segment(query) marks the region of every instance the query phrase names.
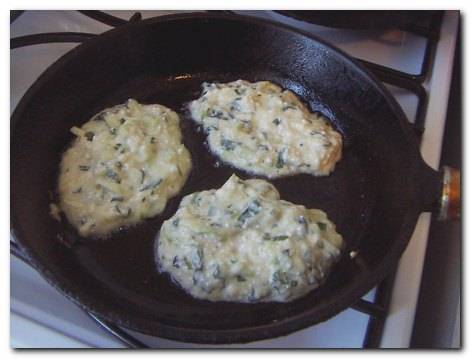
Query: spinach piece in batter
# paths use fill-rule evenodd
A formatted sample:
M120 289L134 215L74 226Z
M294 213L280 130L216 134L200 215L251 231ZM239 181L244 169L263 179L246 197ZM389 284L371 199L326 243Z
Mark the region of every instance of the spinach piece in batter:
M251 218L260 212L261 208L261 204L256 200L253 200L247 207L240 215L237 220L241 225L245 224L247 220Z
M106 113L104 112L97 114L93 119L93 121L104 121Z
M85 136L87 140L91 142L91 140L92 142L95 135L94 132L90 131L89 131L87 132L86 132L84 136Z
M142 192L147 190L154 189L159 185L160 185L163 180L161 179L157 180L152 181L145 186L140 189L139 191Z
M121 215L127 218L128 217L130 216L132 212L131 208L128 208L126 212L123 212L121 209L118 205L115 205L115 210Z
M246 89L236 88L233 90L235 91L237 95L242 95L246 93Z
M281 241L285 240L289 238L289 236L285 235L282 235L278 236L272 237L272 240L275 241Z
M282 111L286 111L290 109L295 110L296 110L296 107L295 106L290 104L291 105L287 105L282 108Z
M272 282L277 285L279 284L283 285L287 285L289 282L289 278L287 273L280 270L278 270L273 274L272 278Z
M308 228L308 223L305 218L305 217L301 215L301 216L298 217L298 223L302 225L304 235L308 233L309 227Z
M238 143L234 141L228 139L222 138L220 142L221 145L225 150L230 151L234 150Z
M277 160L276 164L276 168L282 168L285 164L286 163L284 157L287 149L285 148L282 149L282 150L278 152Z
M198 271L203 269L203 260L204 254L202 248L199 247L196 252L197 253L193 256L192 263L194 268Z
M106 177L110 178L111 179L117 183L121 183L121 180L119 176L116 172L111 169L107 169L107 171L105 173Z
M270 236L270 234L266 233L264 233L263 238L263 240L272 241L281 241L285 240L289 238L289 236L285 235L274 236Z
M146 177L146 172L142 169L140 169L141 176L141 180L140 183L142 184L144 183L145 175Z
M327 226L326 223L321 222L317 222L317 224L322 231L326 230Z
M246 278L241 275L236 275L236 278L238 282L245 282L246 280Z
M209 108L206 110L205 117L210 117L214 118L223 119L227 120L227 118L224 118L224 113L221 111L215 110L211 108Z
M216 264L215 268L212 275L213 275L214 278L219 279L221 278L220 268L218 264Z

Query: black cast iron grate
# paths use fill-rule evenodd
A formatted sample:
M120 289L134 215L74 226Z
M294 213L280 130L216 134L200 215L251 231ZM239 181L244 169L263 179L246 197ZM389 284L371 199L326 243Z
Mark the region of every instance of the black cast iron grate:
M434 12L427 25L421 24L411 24L401 30L425 37L426 43L420 74L410 74L363 60L359 60L383 82L410 91L418 97L418 105L414 120L411 124L419 139L423 133L427 101L427 93L423 86L423 81L428 77L438 40L443 12ZM395 274L395 270L377 286L373 302L362 299L350 308L370 316L363 343L363 348L379 348L389 307ZM84 42L97 35L89 33L57 32L55 33L42 33L17 37L10 40L10 48L13 49L36 44L74 42ZM150 347L120 327L98 317L91 313L87 313L93 320L105 330L117 338L130 348L148 348ZM128 22L138 21L143 18L139 12L134 13L128 21L108 14L101 11L86 10L78 12L97 21L113 27L124 25ZM29 260L15 241L10 241L10 252L30 266ZM10 12L10 23L14 22L24 11L16 11ZM221 12L234 13L231 11L217 11Z

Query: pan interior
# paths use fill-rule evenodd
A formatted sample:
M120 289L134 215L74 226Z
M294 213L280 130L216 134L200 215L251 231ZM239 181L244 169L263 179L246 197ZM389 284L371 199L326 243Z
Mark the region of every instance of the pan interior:
M64 290L78 299L94 297L95 302L86 305L106 315L125 313L116 317L122 323L136 327L129 318L137 317L143 322L157 322L183 328L216 329L238 329L269 324L327 305L339 294L365 279L386 256L404 220L397 212L413 205L399 197L408 195L409 178L403 174L410 166L409 151L395 112L366 77L323 45L305 37L273 26L215 19L208 21L182 19L179 24L146 22L109 34L63 60L36 85L35 96L23 100L14 116L15 123L12 161L14 173L12 191L15 219L19 226L19 240L34 252L42 266L53 272ZM154 241L162 222L174 214L182 197L190 193L220 187L234 172L243 179L254 177L220 162L206 149L205 136L189 117L186 104L199 96L202 82L226 82L239 79L252 81L269 80L295 92L312 110L322 112L344 136L343 157L332 174L326 177L300 175L272 180L284 200L325 211L347 243L346 251L324 286L293 302L257 304L213 303L194 299L169 280L168 276L157 273L153 253ZM115 235L108 241L80 240L72 230L54 222L48 215L49 192L55 189L60 155L72 138L68 128L85 123L94 113L123 102L131 97L142 103L159 103L179 113L186 147L191 151L193 170L181 193L170 200L163 214ZM354 261L348 254L353 249L360 251Z

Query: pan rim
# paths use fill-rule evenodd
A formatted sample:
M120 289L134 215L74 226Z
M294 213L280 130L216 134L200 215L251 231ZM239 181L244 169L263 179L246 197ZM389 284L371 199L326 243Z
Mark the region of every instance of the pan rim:
M393 243L391 251L368 277L355 286L342 288L336 301L326 310L319 307L269 323L254 327L223 330L211 330L172 326L155 321L149 322L94 302L93 296L85 292L77 293L77 289L70 289L70 284L67 279L49 269L36 253L23 243L21 226L16 215L14 203L11 201L11 232L26 254L34 268L52 285L81 308L121 326L144 333L174 340L197 343L216 344L248 342L282 336L326 320L351 305L351 298L359 299L383 278L400 258L408 243L414 227L421 212L418 202L413 204L404 214L398 240ZM128 31L129 27L190 19L218 19L247 22L267 26L271 26L302 35L320 44L333 53L343 61L350 64L373 84L386 101L396 116L413 159L421 160L418 144L403 112L399 105L382 83L360 63L342 51L315 36L287 25L268 20L247 16L198 12L194 13L174 14L151 18L135 23L130 23L103 33L76 47L61 57L44 71L22 97L11 117L11 147L15 142L15 124L21 119L22 113L30 101L47 81L49 77L61 70L62 66L84 49L91 47L110 36ZM11 183L13 183L14 171L11 171ZM13 168L12 157L10 166Z

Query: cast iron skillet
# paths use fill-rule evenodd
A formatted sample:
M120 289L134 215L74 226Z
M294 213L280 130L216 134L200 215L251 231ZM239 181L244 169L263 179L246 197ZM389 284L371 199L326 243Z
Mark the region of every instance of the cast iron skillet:
M408 242L419 214L425 210L430 210L440 195L440 176L421 160L415 137L399 106L385 89L367 70L344 54L312 36L280 24L239 16L198 13L166 16L129 24L105 33L72 50L49 68L26 93L12 116L11 151L11 220L13 234L37 270L53 285L85 309L116 324L149 334L182 341L205 343L229 343L253 341L283 335L328 319L354 303L383 278L399 259ZM199 96L201 82L206 81L232 81L240 78L252 81L269 80L294 91L315 111L323 113L344 136L343 158L331 176L318 178L304 174L272 181L285 200L326 211L347 243L346 251L324 286L293 302L260 304L214 303L193 299L156 271L153 254L154 239L162 222L174 213L182 197L193 192L221 186L233 172L246 179L248 174L226 166L218 166L204 144L205 136L195 128L184 109L185 103ZM131 97L145 103L160 103L181 113L185 144L191 151L194 168L180 195L171 200L162 215L116 235L109 241L85 241L49 217L50 192L55 188L61 154L73 137L68 130L73 126L79 126L100 110L123 102ZM353 249L359 254L353 259L347 254Z

